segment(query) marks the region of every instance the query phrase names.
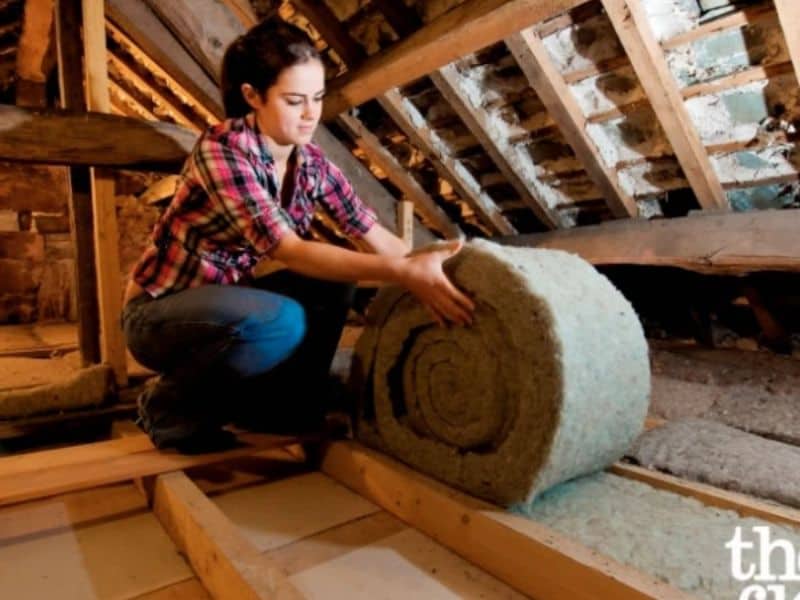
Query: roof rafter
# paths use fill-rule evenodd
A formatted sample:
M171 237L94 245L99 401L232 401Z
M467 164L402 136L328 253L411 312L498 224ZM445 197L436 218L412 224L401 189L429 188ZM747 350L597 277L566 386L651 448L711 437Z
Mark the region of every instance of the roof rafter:
M376 97L385 92L423 76L463 56L499 41L524 27L532 25L585 2L585 0L550 0L546 2L539 0L469 0L437 18L421 29L384 51L369 58L358 68L334 79L330 85L323 118L332 119L349 108Z
M158 80L163 80L168 88L178 99L190 105L192 110L198 114L209 125L219 121L219 116L215 114L198 98L194 96L192 92L181 85L174 76L166 71L155 61L135 42L131 38L112 22L107 19L106 24L107 33L111 39L130 55Z
M142 119L155 121L159 119L126 90L112 79L109 82L109 93L112 105L118 112L119 114Z
M378 99L396 123L431 161L439 173L456 191L478 215L482 222L493 231L504 233L516 231L491 198L484 192L480 192L480 185L461 164L451 157L448 161L443 161L442 151L437 152L431 144L437 145L438 136L426 122L426 130L433 137L416 137L416 141L407 133L416 128L408 123L408 114L403 107L403 101L399 91L395 90L389 94L383 94ZM345 40L355 43L341 24L332 13L328 14L315 8L313 10L303 11L304 15L318 31L330 31L332 48L338 52L340 48L346 52L348 44ZM418 123L425 123L424 117L418 112L412 112ZM418 198L422 198L413 185L405 185L406 189L413 191ZM301 0L295 4L302 10L304 6L311 3ZM436 214L427 206L421 211L425 214ZM345 123L349 133L354 133L352 128ZM409 102L409 110L417 111ZM353 66L347 61L348 69ZM353 137L358 144L358 136ZM420 206L427 204L422 200ZM376 137L374 142L379 143Z
M366 59L366 52L341 26L335 15L324 2L305 0L291 0L296 8L305 15L329 46L334 50L350 69L354 68Z
M800 22L800 6L796 0L773 0L791 59L794 66L797 81L800 82L800 35L798 32L798 25Z
M647 16L639 0L601 0L624 49L684 172L701 206L706 209L728 208L729 204L723 188L684 105L680 90L666 62L663 52L652 31Z
M475 107L463 89L463 77L452 63L429 75L433 82L470 131L481 144L497 167L516 191L522 200L545 226L552 229L567 225L559 215L543 198L541 191L542 184L536 177L536 167L532 160L519 146L510 144L507 138L491 122L491 116L479 107Z
M402 191L406 198L413 202L416 209L434 228L440 231L448 238L458 238L463 236L461 231L427 193L411 174L404 169L393 155L381 144L379 139L366 128L362 122L355 117L343 113L338 120L345 128L372 163L378 166L387 176L390 181Z
M586 119L567 84L552 62L542 40L529 29L511 36L505 42L517 60L520 67L537 93L555 122L585 168L590 177L602 192L606 203L615 217L633 217L638 215L638 210L635 200L621 188L617 175L604 161L593 141L586 132Z
M108 52L108 57L109 65L113 67L122 77L151 98L155 105L159 105L177 123L194 130L199 131L199 127L188 117L184 113L181 109L159 91L147 82L134 70L112 52Z
M483 222L493 230L506 235L515 234L516 230L503 214L495 203L481 187L478 181L463 164L450 154L444 141L431 127L427 125L423 116L410 100L403 97L398 90L392 90L380 96L379 103L406 135L412 143L422 151L443 177L453 185L457 194L469 204Z
M218 87L177 40L147 5L140 1L130 0L105 0L107 15L142 52L156 64L204 107L219 119L224 115L221 98Z

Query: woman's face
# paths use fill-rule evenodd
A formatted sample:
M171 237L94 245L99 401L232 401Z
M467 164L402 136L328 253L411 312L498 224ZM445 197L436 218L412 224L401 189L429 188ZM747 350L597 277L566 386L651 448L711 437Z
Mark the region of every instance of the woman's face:
M284 69L273 86L269 87L263 99L259 94L245 94L249 104L254 108L258 125L262 132L281 145L302 145L310 142L321 115L325 84L323 64L318 60L312 59Z

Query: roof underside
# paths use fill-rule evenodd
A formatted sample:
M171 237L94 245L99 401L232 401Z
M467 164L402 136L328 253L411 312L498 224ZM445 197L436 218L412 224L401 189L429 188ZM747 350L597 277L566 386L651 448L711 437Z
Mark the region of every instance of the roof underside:
M799 205L797 130L800 125L800 91L779 16L782 0L754 2L729 0L594 0L386 93L330 123L330 127L398 198L409 195L407 176L455 225L469 235L491 235L565 228L617 218L682 216L695 209L749 210ZM367 57L384 51L463 2L456 0L329 0L325 2L255 0L251 6L259 17L285 19L309 30L323 52L331 79L357 67ZM165 120L196 129L216 120L212 110L187 94L116 25L109 24L107 45L112 104L116 112L141 118ZM17 55L26 9L24 0L0 0L0 92L4 103L14 103ZM614 13L627 5L634 5L640 17L634 32L624 30ZM431 229L444 236L442 220L432 219L414 197L418 215Z

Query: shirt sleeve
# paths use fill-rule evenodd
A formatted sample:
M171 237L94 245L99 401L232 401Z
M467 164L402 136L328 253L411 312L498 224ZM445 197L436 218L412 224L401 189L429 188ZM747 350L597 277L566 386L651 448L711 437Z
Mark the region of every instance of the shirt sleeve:
M259 256L267 254L287 232L293 230L292 221L267 188L266 173L259 174L244 152L217 139L205 139L200 141L195 151L195 164L199 180L209 197L216 199L222 204L229 219L228 225L238 229L245 240Z
M337 166L326 159L321 174L321 191L319 200L336 220L342 231L347 235L359 238L366 234L378 220L375 212L358 197L349 181Z

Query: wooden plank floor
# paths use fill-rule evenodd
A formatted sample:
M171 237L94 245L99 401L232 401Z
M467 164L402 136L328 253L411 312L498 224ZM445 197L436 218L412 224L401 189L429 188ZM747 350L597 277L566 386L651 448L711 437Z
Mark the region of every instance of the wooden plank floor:
M410 597L438 599L473 598L497 598L520 599L525 597L503 583L320 472L312 472L264 484L231 491L216 497L215 502L250 541L288 575L289 581L307 598L380 598L404 600ZM141 598L151 600L169 598L175 600L192 598L197 582L193 577Z
M294 469L272 469L272 475L253 475L246 464L236 462L229 468L215 466L216 472L198 471L195 480L246 538L287 575L290 582L307 598L503 598L516 599L524 596L322 473L310 472L291 455L273 450L270 458ZM68 600L136 598L140 600L202 600L210 597L148 507L146 499L132 483L123 483L0 508L0 596L17 599L64 598Z

